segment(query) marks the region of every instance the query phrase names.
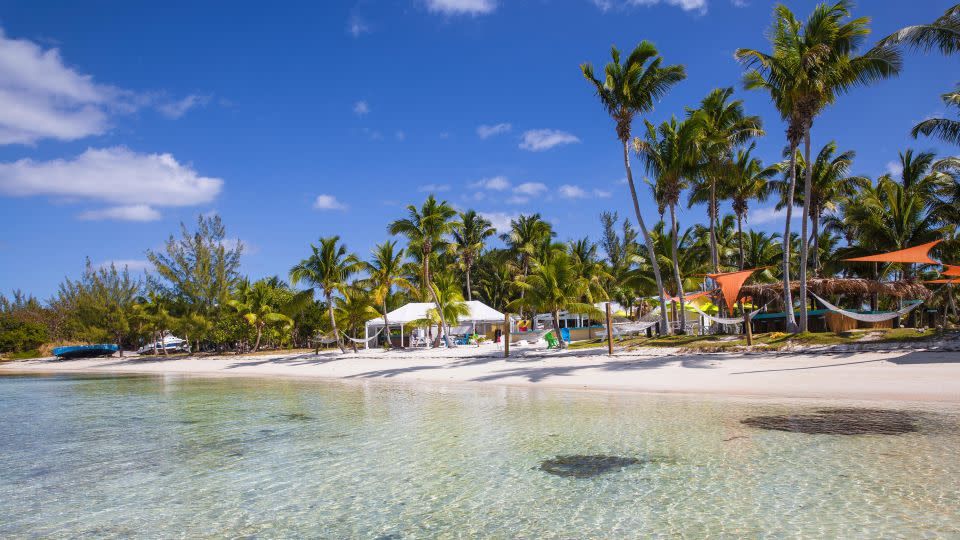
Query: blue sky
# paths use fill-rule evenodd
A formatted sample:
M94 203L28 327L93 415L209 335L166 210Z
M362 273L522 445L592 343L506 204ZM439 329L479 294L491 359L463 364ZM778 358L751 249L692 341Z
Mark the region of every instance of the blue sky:
M0 11L0 208L4 232L0 238L0 292L19 287L47 298L64 276L77 276L87 255L95 264L122 260L141 270L146 249L160 247L166 236L201 213L219 212L232 235L248 245L242 268L253 276L284 275L319 236L338 234L360 255L387 237L386 224L404 213L403 205L421 202L430 189L462 208L475 207L501 226L518 213L539 212L554 224L562 239L599 234L598 216L605 208L632 215L614 130L579 71L580 62L606 63L612 43L626 50L645 38L656 43L667 63L685 63L689 77L658 104L650 119L657 122L696 104L712 87L735 86L749 113L762 115L769 135L758 143L764 160L777 160L784 144L783 127L765 95L740 89L741 68L731 57L737 47L767 48L764 38L774 3L760 0L383 0L309 3L143 2L3 2ZM903 147L952 151L929 140L912 141L908 129L921 118L944 113L938 96L956 84L957 58L907 53L902 76L842 97L813 127L814 150L833 139L858 153L854 171L874 177L887 171ZM904 2L872 0L857 7L855 14L871 16L876 38L906 25L933 20L950 1ZM774 231L781 226L768 202L753 211L752 227ZM805 18L815 2L789 0L788 6ZM681 215L684 226L703 219L704 209L696 208ZM642 207L649 222L656 214L646 191Z

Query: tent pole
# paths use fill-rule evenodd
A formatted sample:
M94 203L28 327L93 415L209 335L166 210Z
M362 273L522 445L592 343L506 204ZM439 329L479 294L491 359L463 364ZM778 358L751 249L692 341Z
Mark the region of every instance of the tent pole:
M365 324L365 330L364 337L365 335L364 349L367 350L369 349L369 336L368 334L369 326Z
M404 325L405 324L401 323L400 342L400 347L404 349L404 341L403 343L404 337Z

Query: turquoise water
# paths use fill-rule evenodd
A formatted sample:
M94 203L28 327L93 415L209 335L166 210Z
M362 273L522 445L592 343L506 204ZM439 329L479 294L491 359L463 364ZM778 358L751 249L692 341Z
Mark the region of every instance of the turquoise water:
M543 538L756 537L911 538L960 536L960 423L955 409L931 409L920 418L918 432L899 435L816 435L756 429L739 421L753 415L803 412L816 407L810 403L779 404L669 396L625 395L485 386L411 387L229 378L24 376L0 378L0 538L73 538L82 537L217 538L256 537L387 538ZM570 455L616 456L625 465L591 477L559 476L540 469L543 460Z

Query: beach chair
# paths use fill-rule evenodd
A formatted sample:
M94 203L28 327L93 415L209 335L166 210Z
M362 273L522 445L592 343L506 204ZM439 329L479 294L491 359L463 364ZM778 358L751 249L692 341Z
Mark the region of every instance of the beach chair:
M545 340L546 340L548 344L548 348L558 348L559 343L553 333L554 332L549 332L543 336Z

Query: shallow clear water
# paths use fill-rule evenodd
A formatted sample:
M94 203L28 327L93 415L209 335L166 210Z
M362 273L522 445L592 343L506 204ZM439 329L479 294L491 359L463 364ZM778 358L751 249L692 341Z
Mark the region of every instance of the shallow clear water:
M163 538L279 537L376 538L493 537L497 538L750 537L919 538L960 536L960 430L956 409L931 409L920 424L920 432L897 435L814 435L756 429L739 423L751 415L809 411L815 404L778 404L668 396L610 394L484 386L408 387L371 383L364 385L236 378L124 377L0 377L0 537L140 537ZM639 463L587 478L557 476L540 470L541 461L563 455L601 455L640 459Z

